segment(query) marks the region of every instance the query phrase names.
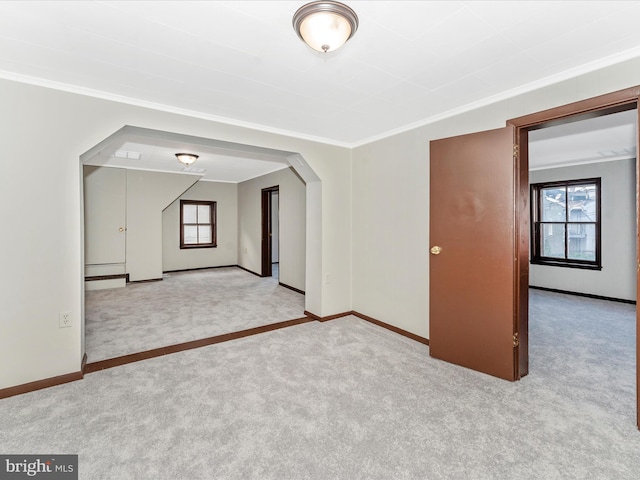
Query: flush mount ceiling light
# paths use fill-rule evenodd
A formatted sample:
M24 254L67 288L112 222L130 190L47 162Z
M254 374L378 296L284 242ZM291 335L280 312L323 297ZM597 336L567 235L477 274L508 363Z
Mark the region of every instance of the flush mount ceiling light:
M298 9L293 17L293 27L299 37L313 49L320 52L327 52L337 50L354 35L358 27L358 18L355 12L348 6L334 1L316 1L307 4Z
M188 166L194 163L199 157L199 156L195 154L185 153L177 153L175 154L178 160L179 161L185 165Z

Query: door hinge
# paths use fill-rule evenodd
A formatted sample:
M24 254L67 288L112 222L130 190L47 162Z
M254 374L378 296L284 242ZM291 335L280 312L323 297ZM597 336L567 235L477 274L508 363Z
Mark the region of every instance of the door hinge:
M513 158L516 159L518 158L519 150L519 146L516 144L514 144L513 149Z
M513 336L513 346L514 348L519 346L519 335L518 333L514 333Z

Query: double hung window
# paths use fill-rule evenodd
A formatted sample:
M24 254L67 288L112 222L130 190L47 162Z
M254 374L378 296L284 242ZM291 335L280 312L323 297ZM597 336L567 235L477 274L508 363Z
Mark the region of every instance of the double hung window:
M531 263L537 264L594 269L601 269L601 257L600 178L575 180L541 183L531 185L532 232L531 239L532 246Z
M216 247L216 202L208 201L180 200L180 249L193 248L207 248Z

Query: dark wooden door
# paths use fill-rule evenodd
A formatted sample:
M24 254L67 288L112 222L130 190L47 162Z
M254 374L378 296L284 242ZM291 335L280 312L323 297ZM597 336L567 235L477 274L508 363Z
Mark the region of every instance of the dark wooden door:
M272 194L275 192L279 192L279 186L275 186L262 189L261 196L261 214L262 234L261 257L261 277L268 277L272 276L272 240L273 232L272 217L273 203Z
M505 128L434 141L430 145L430 351L433 357L508 380L519 379L516 310L517 304L516 285L517 233L516 164L514 160L515 128L510 126Z

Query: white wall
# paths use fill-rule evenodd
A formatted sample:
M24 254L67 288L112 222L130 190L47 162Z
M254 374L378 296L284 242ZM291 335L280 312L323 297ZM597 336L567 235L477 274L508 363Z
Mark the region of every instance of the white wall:
M120 273L129 273L131 281L162 278L162 259L163 239L161 235L161 222L163 210L181 193L199 180L197 176L121 169L121 168L86 166L84 170L85 220L85 253L88 264L84 275L94 275ZM123 270L99 271L99 267L114 267L107 265L91 265L122 263ZM117 232L122 226L127 230L122 233ZM99 177L99 181L91 181L93 177Z
M424 337L429 337L429 234L429 141L437 139L503 127L507 120L640 84L640 60L635 59L626 62L542 88L361 146L353 149L352 193L353 197L352 266L353 309L357 311Z
M165 209L162 216L163 246L163 270L167 271L233 265L237 264L238 223L237 218L237 184L205 181L200 181L195 184ZM217 247L213 248L180 249L180 203L182 199L191 200L216 201L216 221Z
M0 138L4 159L0 163L0 210L3 223L12 227L11 237L4 240L12 247L3 249L2 265L5 273L0 295L3 312L0 324L0 389L79 371L83 352L81 336L83 283L81 188L83 180L78 157L126 125L234 142L299 153L319 178L317 185L322 187L312 192L317 201L311 204L311 213L318 216L312 223L321 234L310 241L307 275L312 277L313 289L307 288L306 307L318 315L327 315L351 309L350 249L351 214L350 203L351 170L349 149L221 123L0 79ZM72 313L73 327L58 329L58 312ZM41 215L35 222L23 212L40 212L44 209L53 214ZM332 284L322 286L321 279L325 271L333 272ZM29 158L16 168L15 158ZM320 195L323 187L332 195ZM18 201L22 208L14 208Z
M256 273L261 274L261 192L263 188L279 186L279 243L280 247L279 268L279 282L305 292L306 213L306 186L290 167L279 171L243 182L238 185L239 256L238 265Z
M83 284L81 189L82 178L78 157L125 125L129 125L300 153L320 181L307 183L307 218L321 220L307 222L306 309L318 315L325 316L353 309L428 338L428 245L428 161L429 140L505 126L505 120L640 84L640 59L634 59L365 145L354 150L206 120L0 79L0 142L4 159L0 163L0 212L3 223L13 229L2 262L5 273L0 295L3 314L0 326L0 389L79 370L82 356L81 323ZM58 312L71 311L74 323L73 328L58 329ZM43 215L35 223L23 213L42 211L43 206L55 215ZM29 158L17 169L14 158ZM18 201L23 208L14 208Z
M636 300L636 212L635 159L625 160L558 168L531 171L529 175L530 184L560 180L568 180L601 177L602 267L600 271L530 264L529 285L629 300Z
M126 270L129 275L130 281L136 281L162 278L163 265L162 230L163 210L169 205L181 194L198 180L196 176L168 173L127 170L127 230L126 253Z

